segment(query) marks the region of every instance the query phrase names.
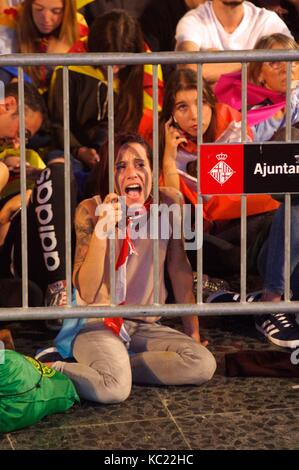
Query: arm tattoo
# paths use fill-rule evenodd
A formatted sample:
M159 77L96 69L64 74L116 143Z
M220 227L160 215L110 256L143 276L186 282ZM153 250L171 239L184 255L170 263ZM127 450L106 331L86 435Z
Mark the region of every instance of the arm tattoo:
M94 229L94 223L87 208L83 206L79 206L76 213L75 223L76 237L76 249L74 265L74 271L78 271L86 256Z

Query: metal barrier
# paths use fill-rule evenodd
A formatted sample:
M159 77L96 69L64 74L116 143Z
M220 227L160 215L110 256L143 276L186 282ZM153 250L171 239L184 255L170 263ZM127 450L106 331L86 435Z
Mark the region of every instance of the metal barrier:
M108 66L108 82L109 162L109 191L114 193L114 127L113 104L113 65L153 64L153 127L154 131L153 148L154 152L153 173L153 203L158 205L158 180L159 176L158 141L158 64L197 64L198 86L198 122L202 121L202 63L229 63L238 62L242 63L242 142L246 142L246 125L247 103L246 87L247 83L247 66L248 62L281 61L287 62L286 121L286 142L291 142L291 114L290 109L291 87L291 61L299 61L299 51L294 50L284 51L274 50L266 51L259 50L255 51L191 52L172 52L132 54L128 53L86 54L17 54L9 56L0 56L0 66L18 66L19 88L20 133L22 225L22 284L23 308L0 308L0 320L27 320L63 318L79 318L124 316L129 317L151 315L160 315L171 316L197 314L201 316L218 315L241 315L283 312L287 313L299 312L299 302L290 302L290 217L291 207L290 194L285 194L285 300L278 303L270 302L260 302L254 305L246 302L246 194L241 195L241 263L240 268L241 290L241 302L203 304L202 285L202 247L197 250L197 304L159 304L159 295L158 240L153 241L154 267L154 305L131 306L125 305L119 306L115 305L115 245L110 243L110 281L112 302L110 306L71 306L72 287L71 274L71 226L70 203L70 144L69 101L69 75L68 66L75 65ZM63 66L64 149L65 163L65 202L66 270L68 306L63 307L28 307L28 265L27 242L26 187L24 100L24 66ZM202 197L200 191L200 145L202 138L200 127L198 125L198 176L197 181L198 203L202 209ZM201 233L203 229L201 208L201 217L196 229ZM154 224L157 229L158 213Z

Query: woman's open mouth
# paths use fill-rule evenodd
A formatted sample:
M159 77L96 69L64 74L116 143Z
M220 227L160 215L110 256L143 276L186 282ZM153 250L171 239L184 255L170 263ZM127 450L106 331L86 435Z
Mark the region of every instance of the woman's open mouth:
M128 185L125 189L125 193L132 199L139 199L142 191L142 189L141 185L137 184L130 184L132 185Z

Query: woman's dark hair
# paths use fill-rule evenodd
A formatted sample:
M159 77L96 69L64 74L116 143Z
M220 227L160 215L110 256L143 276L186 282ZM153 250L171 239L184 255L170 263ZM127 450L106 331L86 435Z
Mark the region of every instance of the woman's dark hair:
M89 178L87 188L87 197L91 197L95 195L100 195L102 202L109 192L109 144L108 139L103 145L100 150L101 159L99 163L96 164ZM152 149L146 140L138 134L132 133L121 133L115 135L114 148L114 160L115 162L122 147L135 143L140 144L145 150L151 169L152 167Z
M172 72L167 83L164 94L163 107L160 116L160 161L163 157L165 142L165 124L173 114L175 106L177 92L191 90L197 90L197 76L196 72L188 68L181 68L183 69L178 69ZM204 135L204 141L213 143L215 135L215 109L216 99L212 90L207 82L203 79L203 102L209 104L212 110L212 117L210 125Z
M47 116L47 110L45 102L43 98L34 85L28 83L24 83L24 98L25 108L28 108L35 112L39 112L44 118ZM16 99L17 103L19 94L18 89L18 82L11 82L5 85L5 97L12 96Z
M144 42L142 32L138 21L123 10L115 9L107 13L99 16L94 20L88 38L88 48L90 52L118 52L139 53L144 52ZM124 130L128 132L133 132L137 131L143 112L143 65L124 66L119 72L118 76L120 84L119 88L119 92L115 100L115 127L117 131Z
M47 108L45 102L43 98L34 85L24 82L24 96L25 112L25 116L29 109L34 112L39 112L42 117L42 128L46 131L50 131L50 125ZM11 82L5 85L5 97L11 96L15 98L18 104L18 98L19 94L17 82Z

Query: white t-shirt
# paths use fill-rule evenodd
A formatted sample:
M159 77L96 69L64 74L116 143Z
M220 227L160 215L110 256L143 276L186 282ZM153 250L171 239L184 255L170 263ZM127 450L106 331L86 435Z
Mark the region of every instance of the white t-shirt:
M253 49L257 40L264 36L270 35L276 33L282 33L288 36L293 37L285 24L276 13L263 8L259 8L249 2L244 2L244 16L241 22L233 33L227 33L215 15L211 0L185 14L178 23L176 31L176 37L177 45L186 41L191 41L198 45L199 49L204 50L214 48L221 50L240 50Z

